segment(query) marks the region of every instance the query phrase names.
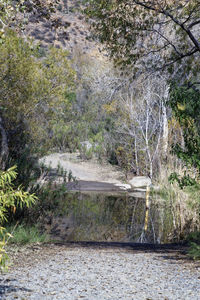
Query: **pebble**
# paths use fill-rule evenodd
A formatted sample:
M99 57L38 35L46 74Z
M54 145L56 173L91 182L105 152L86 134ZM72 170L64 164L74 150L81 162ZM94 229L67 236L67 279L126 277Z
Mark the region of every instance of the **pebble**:
M181 262L170 257L166 259L167 254L152 252L139 252L123 249L96 249L90 248L55 246L53 250L45 254L44 250L39 250L35 258L31 259L25 264L18 265L7 273L2 275L0 283L0 300L11 300L18 299L23 300L27 299L32 300L76 300L80 299L95 300L107 300L111 299L134 300L200 300L200 288L199 269L195 267L191 268L191 263Z

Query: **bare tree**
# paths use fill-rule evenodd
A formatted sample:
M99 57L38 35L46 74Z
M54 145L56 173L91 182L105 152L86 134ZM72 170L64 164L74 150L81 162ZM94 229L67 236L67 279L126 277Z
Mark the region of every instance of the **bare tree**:
M155 77L152 76L144 80L142 77L137 82L137 87L134 87L132 83L128 88L127 93L121 93L120 98L120 105L122 113L121 120L121 124L118 131L123 137L124 141L128 137L132 137L134 141L134 155L135 159L133 162L137 170L142 160L145 160L146 173L152 178L153 176L153 169L156 159L160 159L162 155L167 155L168 143L168 125L166 104L169 97L169 88L165 79L159 76Z

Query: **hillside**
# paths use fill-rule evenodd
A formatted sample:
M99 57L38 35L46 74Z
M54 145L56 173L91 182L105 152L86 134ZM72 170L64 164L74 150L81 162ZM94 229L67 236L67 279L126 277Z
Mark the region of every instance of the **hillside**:
M19 16L21 20L25 21L24 32L25 36L32 38L42 46L40 47L46 47L50 45L57 47L61 47L70 51L71 52L78 48L83 52L88 52L97 47L97 44L91 40L90 36L89 27L81 13L81 6L78 1L72 1L62 0L57 2L59 3L55 7L55 11L48 15L45 7L38 6L32 7L27 11Z

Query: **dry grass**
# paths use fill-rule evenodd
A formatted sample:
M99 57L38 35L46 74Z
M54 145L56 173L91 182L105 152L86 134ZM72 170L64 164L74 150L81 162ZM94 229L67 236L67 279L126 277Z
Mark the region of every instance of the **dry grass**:
M176 235L179 240L184 239L189 234L196 231L200 231L200 218L199 214L200 210L200 188L197 186L186 187L181 190L177 182L171 184L168 179L172 172L176 172L177 174L184 175L185 167L182 167L180 163L174 164L170 162L167 166L163 167L160 173L160 176L157 183L159 185L160 189L158 193L155 193L155 198L158 202L163 204L163 209L166 210L167 208L172 224L172 240ZM192 175L193 170L186 170L195 178L195 169Z

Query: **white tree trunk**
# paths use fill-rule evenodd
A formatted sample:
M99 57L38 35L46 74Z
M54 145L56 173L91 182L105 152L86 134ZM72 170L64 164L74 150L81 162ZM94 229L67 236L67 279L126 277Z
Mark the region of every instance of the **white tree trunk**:
M168 124L167 111L166 106L163 102L162 110L163 126L163 137L162 139L163 145L162 149L163 153L162 153L164 158L168 157L167 156L168 146L168 137L169 131Z
M136 131L135 133L135 161L136 171L136 175L139 175L139 170L138 157L138 153L137 140Z

